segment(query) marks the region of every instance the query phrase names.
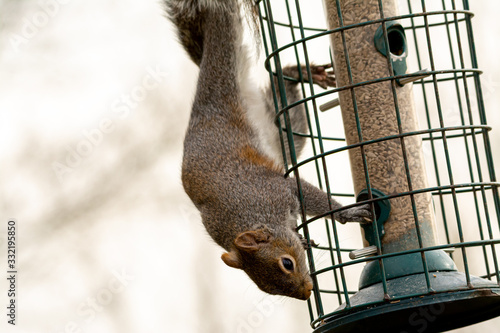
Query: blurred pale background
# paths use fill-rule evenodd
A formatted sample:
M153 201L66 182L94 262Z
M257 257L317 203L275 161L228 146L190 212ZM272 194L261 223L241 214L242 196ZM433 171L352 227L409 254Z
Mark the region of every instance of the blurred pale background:
M18 222L18 315L16 328L6 324L5 310L1 311L1 332L67 332L297 332L310 332L307 303L262 294L241 271L227 268L219 258L222 251L209 239L202 226L197 212L183 191L180 182L181 147L195 86L197 70L177 44L158 0L0 0L0 197L0 269L6 272L6 223L12 217ZM499 62L500 2L483 0L470 3L477 16L473 20L480 67L484 70L483 86L497 167L500 155L500 67ZM500 332L500 319L456 331L459 332ZM7 281L2 277L0 284L1 305L6 304Z

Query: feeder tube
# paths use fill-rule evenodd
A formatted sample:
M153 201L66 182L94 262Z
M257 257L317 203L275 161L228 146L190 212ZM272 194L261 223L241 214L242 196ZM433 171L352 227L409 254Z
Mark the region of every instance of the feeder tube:
M412 132L418 129L411 84L400 86L392 78L382 82L374 83L340 91L339 96L347 145L392 136L398 137L349 150L349 154L355 193L371 193L368 187L388 196L428 188L422 148L422 137L415 135L401 137L401 134ZM331 48L333 55L336 78L338 87L348 86L366 81L389 77L394 75L393 63L405 60L407 49L403 31L399 25L399 33L383 33L384 43L389 38L389 55L383 55L376 47L374 40L376 32L383 24L379 22L356 27L337 30L330 35ZM400 196L390 199L390 212L384 224L385 233L381 238L382 253L390 253L436 245L436 229L430 192L417 194ZM398 15L398 8L394 0L365 0L361 1L335 0L324 0L330 30L360 23ZM364 246L376 245L367 241L374 236L364 235ZM384 22L385 28L395 23ZM379 11L383 7L383 17ZM365 163L362 154L366 159Z

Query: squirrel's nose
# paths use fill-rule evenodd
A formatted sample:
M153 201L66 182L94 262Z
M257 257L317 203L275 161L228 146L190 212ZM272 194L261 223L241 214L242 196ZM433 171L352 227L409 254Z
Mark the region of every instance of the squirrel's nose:
M312 282L310 281L305 281L304 288L303 299L306 300L310 297L312 292L313 286Z

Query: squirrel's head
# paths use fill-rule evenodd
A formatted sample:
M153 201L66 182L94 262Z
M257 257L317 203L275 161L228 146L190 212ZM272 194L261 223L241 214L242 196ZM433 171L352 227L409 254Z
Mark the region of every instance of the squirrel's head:
M313 286L312 280L308 273L303 245L297 234L290 230L285 230L279 233L270 231L266 228L248 231L239 234L234 241L232 250L222 255L222 259L228 266L244 270L260 289L270 294L282 295L304 300L310 297Z

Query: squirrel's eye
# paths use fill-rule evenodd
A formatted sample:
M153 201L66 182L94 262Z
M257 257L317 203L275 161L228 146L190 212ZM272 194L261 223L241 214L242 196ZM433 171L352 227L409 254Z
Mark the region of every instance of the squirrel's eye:
M289 271L293 271L294 269L293 261L288 258L282 258L282 263L284 268Z

